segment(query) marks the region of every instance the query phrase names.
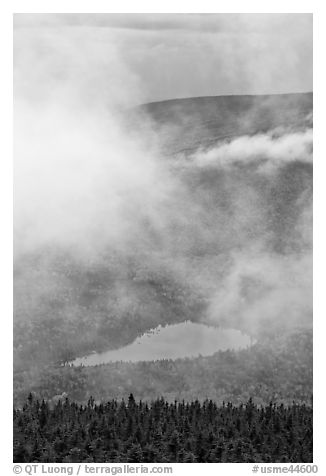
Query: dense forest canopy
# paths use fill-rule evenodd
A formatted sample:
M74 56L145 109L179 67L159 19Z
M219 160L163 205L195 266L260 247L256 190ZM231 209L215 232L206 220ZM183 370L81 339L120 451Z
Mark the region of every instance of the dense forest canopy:
M202 404L197 401L168 403L163 398L150 403L136 402L131 393L127 401L110 400L104 404L96 405L93 398L89 398L88 405L82 406L68 400L60 401L53 406L44 401L35 400L31 394L21 410L14 409L14 462L54 462L58 463L79 462L131 462L135 463L172 462L187 463L226 462L312 462L312 409L304 405L294 405L288 406L272 404L264 407L257 407L250 399L246 404L236 407L229 403L218 406L211 400L205 400Z

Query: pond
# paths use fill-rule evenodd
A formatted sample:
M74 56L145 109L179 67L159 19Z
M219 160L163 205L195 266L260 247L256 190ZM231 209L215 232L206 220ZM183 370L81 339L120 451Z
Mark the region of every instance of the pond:
M206 356L211 355L220 350L232 349L236 350L245 348L251 346L251 338L240 331L235 329L223 329L199 323L194 323L188 321L178 324L168 325L164 327L160 326L147 332L128 345L119 349L106 351L101 353L94 353L74 360L70 364L76 366L92 366L112 362L122 361L129 362L161 360L162 359L174 359L187 357Z

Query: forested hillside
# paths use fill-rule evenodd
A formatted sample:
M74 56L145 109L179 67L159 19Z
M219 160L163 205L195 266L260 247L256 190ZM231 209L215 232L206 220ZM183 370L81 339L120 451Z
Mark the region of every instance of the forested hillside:
M127 214L128 225L117 241L107 238L103 243L93 242L85 249L84 245L53 242L22 252L23 235L15 234L14 287L14 370L26 369L39 363L63 362L93 351L100 351L120 347L129 343L144 332L157 326L187 320L234 327L256 336L272 327L287 328L311 321L310 294L312 174L311 147L312 94L267 96L235 96L185 99L151 104L135 109L129 120L134 121L128 132L140 137L139 125L154 129L159 148L157 185L164 181L161 197L144 196L144 203L151 203L149 214L145 205L133 210L133 201L129 195L123 199ZM224 301L230 298L218 294L233 282L235 274L239 279L228 292L234 295L232 307L225 309ZM238 143L224 137L229 131L243 143ZM101 220L101 226L106 237L106 220ZM250 139L249 157L243 155ZM278 305L268 305L275 295ZM208 157L202 164L202 154L207 150ZM99 206L109 206L104 197ZM230 158L221 162L219 154ZM118 215L124 217L126 212L123 208ZM89 227L96 227L95 220Z
M101 162L96 179L103 178L101 193L97 195L98 188L89 190L87 203L94 195L98 201L91 217L82 215L78 218L79 233L69 234L66 227L74 222L69 199L60 238L29 243L26 235L33 227L15 233L14 286L14 402L20 407L29 392L48 401L65 392L74 401L86 403L91 394L99 402L114 398L120 399L132 392L137 399L151 400L162 396L171 402L175 399L227 401L237 404L253 396L255 403L268 404L271 399L289 404L293 401L310 404L312 384L312 94L194 98L145 105L130 112L127 151L118 149L117 162ZM69 367L68 362L86 354L124 347L150 329L184 321L240 330L251 337L254 345L246 350L221 352L209 357L147 362L117 362L95 367L79 368ZM118 176L119 187L109 179L121 160L124 164L123 173ZM145 134L148 150L141 143ZM81 229L88 233L86 243ZM149 144L154 136L155 147ZM106 192L112 189L111 200Z

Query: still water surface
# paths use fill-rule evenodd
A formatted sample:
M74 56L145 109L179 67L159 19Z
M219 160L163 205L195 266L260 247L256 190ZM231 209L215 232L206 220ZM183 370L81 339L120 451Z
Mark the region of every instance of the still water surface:
M169 325L164 327L160 326L147 332L136 339L133 343L121 348L100 353L94 353L74 360L70 363L75 366L83 365L90 366L119 361L135 362L140 361L148 361L164 359L174 359L188 357L195 357L199 355L206 356L211 355L220 350L232 349L236 350L248 347L251 344L250 337L235 329L223 329L210 326L203 324L187 321L179 324Z

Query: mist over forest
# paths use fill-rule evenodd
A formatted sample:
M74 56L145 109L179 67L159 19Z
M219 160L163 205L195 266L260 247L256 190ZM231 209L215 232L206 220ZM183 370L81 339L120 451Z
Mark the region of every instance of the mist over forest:
M17 165L15 240L15 306L18 324L29 327L29 320L49 321L54 326L67 318L84 327L90 319L98 321L91 332L101 334L106 325L126 327L127 338L120 336L123 342L156 325L188 319L241 328L254 335L266 329L299 325L310 326L312 309L311 286L312 155L311 106L312 95L256 97L248 109L248 97L204 99L202 109L197 108L197 118L181 107L190 100L179 101L177 114L186 122L190 115L192 139L189 135L188 125L175 126L170 119L160 121L142 107L140 116L141 130L137 124L131 130L128 117L129 135L123 128L105 131L87 129L69 140L69 148L63 150L72 127L56 127L55 144L49 147L50 138L42 134L45 147L50 149L45 157L38 134L33 142L27 130L28 144L18 142L29 171L22 176L23 164ZM216 107L215 144L206 129L215 127L205 104ZM283 127L281 103L292 116ZM218 123L228 103L229 112L220 131ZM171 104L167 102L159 105L163 118ZM87 327L81 329L83 341L90 338ZM43 127L50 132L53 116L46 125L42 116ZM266 122L266 110L271 114L271 128ZM231 127L233 136L226 137L225 130ZM240 123L238 136L233 121ZM258 120L264 112L265 125ZM104 137L91 138L102 132ZM34 165L38 173L32 174Z
M89 26L74 29L64 26L32 28L16 19L14 76L15 89L14 240L14 358L15 400L21 402L28 389L49 399L64 391L84 402L88 397L86 381L90 384L94 370L67 368L67 362L90 353L119 348L130 343L150 329L187 321L240 330L249 335L258 346L248 350L248 368L254 367L254 354L264 340L269 342L271 359L278 359L284 350L270 344L270 339L285 334L287 339L306 343L296 357L302 365L305 389L299 392L299 401L308 401L311 387L311 352L304 336L311 333L312 317L312 93L214 95L154 101L136 74L145 48L142 44L132 63L126 52L136 33L132 30L122 33L119 28L97 30L89 36ZM214 374L215 359L223 361L223 354L206 361L193 360L207 381L188 390L172 387L184 372L192 373L187 365L179 362L164 384L138 389L140 397L156 398L163 394L172 399L181 395L191 398L217 396L207 382ZM135 364L121 364L117 372L109 366L98 370L98 376L108 372L105 388L96 394L97 400L122 396L137 372L144 372ZM275 393L276 383L264 382L263 403ZM294 385L279 398L290 399L298 394ZM155 362L152 377L161 372L165 364ZM290 362L284 370L282 385L293 369ZM252 72L239 62L244 79ZM260 376L252 377L251 395ZM225 59L225 71L231 71L234 66ZM232 399L232 391L217 394Z

